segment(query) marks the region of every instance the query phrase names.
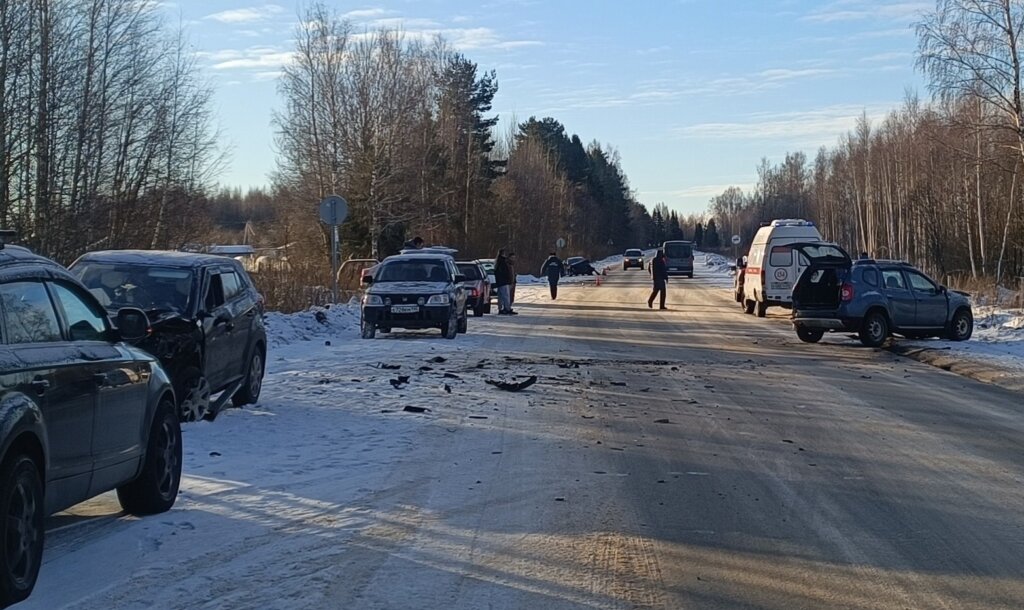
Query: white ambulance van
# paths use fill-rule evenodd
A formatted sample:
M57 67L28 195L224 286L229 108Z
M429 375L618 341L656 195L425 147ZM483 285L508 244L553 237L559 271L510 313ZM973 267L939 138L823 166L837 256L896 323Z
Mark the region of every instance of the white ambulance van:
M742 282L737 282L737 299L748 314L756 313L757 317L765 317L767 308L773 306L790 307L792 302L792 290L800 274L807 264L788 244L823 241L820 233L812 222L800 219L777 219L759 229L753 240L745 262L741 262L738 274L742 273Z

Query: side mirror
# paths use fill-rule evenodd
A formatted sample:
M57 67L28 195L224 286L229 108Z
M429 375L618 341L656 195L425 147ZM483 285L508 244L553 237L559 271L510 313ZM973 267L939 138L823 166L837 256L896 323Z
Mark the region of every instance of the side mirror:
M746 267L746 263L743 257L739 258L738 258L735 265L737 269L742 269Z
M362 284L366 285L370 285L373 283L373 279L372 275L366 275L361 278L361 280Z
M135 342L143 339L149 335L150 331L150 322L146 314L141 309L133 308L122 308L117 313L115 321L120 338L124 341L131 342Z
M937 290L939 294L943 294L947 293L947 287L943 285L940 285Z
M456 283L461 283L466 282L468 278L465 275L459 274L455 276L454 281Z

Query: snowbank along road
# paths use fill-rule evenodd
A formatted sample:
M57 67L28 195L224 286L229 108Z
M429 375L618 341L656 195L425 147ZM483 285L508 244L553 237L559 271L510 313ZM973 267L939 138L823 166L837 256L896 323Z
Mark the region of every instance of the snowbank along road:
M113 497L101 497L49 520L45 561L35 593L24 608L453 608L1022 608L1024 603L1024 406L1021 396L834 336L815 346L799 343L780 311L766 321L741 314L722 278L703 278L669 283L669 312L647 309L648 273L611 271L602 285L568 285L552 303L543 287L519 287L519 316L470 319L470 334L445 342L435 332L399 333L361 342L348 315L329 318L334 327L305 342L290 328L271 354L262 403L185 429L186 473L179 502L171 513L141 520L120 515ZM534 376L539 382L521 393L503 393L485 381Z

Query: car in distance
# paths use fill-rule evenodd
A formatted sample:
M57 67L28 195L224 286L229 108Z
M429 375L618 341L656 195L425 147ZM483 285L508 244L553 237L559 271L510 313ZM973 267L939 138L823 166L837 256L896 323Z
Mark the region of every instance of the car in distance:
M461 284L468 292L466 310L472 309L475 316L480 317L491 312L491 285L486 272L478 261L461 261L456 263L460 274L467 279Z
M478 261L486 274L488 282L491 287L489 299L490 303L497 303L497 292L494 288L495 280L495 273L496 259L479 259Z
M263 317L262 299L239 261L224 256L166 251L111 250L87 253L71 265L70 270L110 312L129 305L142 309L151 320L152 332L136 345L159 358L173 381L183 421L213 420L229 400L236 406L255 403L260 395L266 360L267 340Z
M451 339L467 331L466 290L461 284L468 279L460 273L453 258L447 254L424 252L395 255L387 258L378 265L373 275L366 280L368 287L362 299L361 316L361 336L365 339L374 339L377 329L388 333L394 328L414 329L439 328L444 338Z
M176 501L180 482L182 458L181 432L172 384L155 357L122 341L145 337L149 323L141 309L125 308L116 312L116 326L112 325L106 311L72 275L59 265L15 245L0 248L0 324L3 330L0 346L0 505L0 608L28 598L36 583L43 550L44 517L116 488L119 502L127 513L142 515L168 511Z
M637 267L641 270L644 270L644 258L643 251L639 249L629 249L625 251L623 258L623 270L627 270L633 267Z
M680 240L672 240L663 242L662 249L666 258L667 275L685 275L689 278L693 278L694 267L693 242Z
M800 277L793 292L793 307L792 320L798 336L804 342L816 343L828 331L856 332L864 346L879 347L894 333L908 338L943 337L956 341L967 341L973 333L973 315L968 293L947 289L914 267L906 262L868 259L853 261L844 250L833 244L808 243L791 245L808 260L809 264Z

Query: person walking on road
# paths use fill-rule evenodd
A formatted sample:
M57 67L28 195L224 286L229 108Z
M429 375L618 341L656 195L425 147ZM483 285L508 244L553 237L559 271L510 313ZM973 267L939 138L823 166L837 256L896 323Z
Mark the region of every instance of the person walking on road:
M665 257L664 251L659 249L656 254L650 265L653 284L653 290L648 301L648 307L653 309L653 303L656 296L660 295L660 305L659 309L666 310L666 289L668 277L667 268L667 261Z
M542 266L540 276L546 276L548 281L552 300L556 300L558 289L558 283L561 276L565 274L565 267L563 262L558 257L555 252L551 252L549 257Z
M510 310L514 306L515 300L515 295L518 275L515 267L516 259L516 252L512 252L508 254L508 261L510 272L510 289L509 300Z
M501 248L496 256L494 273L495 277L494 285L498 293L499 309L498 313L502 315L514 315L515 313L511 307L510 293L511 285L511 271L508 260L505 253L505 249Z

